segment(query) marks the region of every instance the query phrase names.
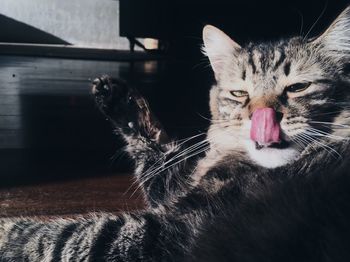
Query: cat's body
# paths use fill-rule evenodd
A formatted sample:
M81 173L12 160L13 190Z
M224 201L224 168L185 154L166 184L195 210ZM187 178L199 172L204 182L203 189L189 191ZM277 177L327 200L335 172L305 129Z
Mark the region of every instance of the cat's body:
M250 194L236 206L229 205L225 206L224 214L217 217L202 231L202 235L198 238L197 247L191 252L194 259L189 261L271 261L348 261L350 257L349 248L350 244L349 229L350 210L349 206L350 196L349 190L350 182L348 167L344 167L343 171L338 173L323 166L325 169L319 169L309 177L280 178L270 177L263 179L250 190ZM272 176L285 176L288 172L282 173L276 173Z
M0 261L346 261L350 259L350 180L348 173L350 167L349 116L347 102L350 96L350 82L346 71L350 55L350 9L347 9L322 36L313 40L294 38L276 43L252 45L243 48L218 30L209 26L204 29L205 50L213 67L217 82L212 88L210 105L213 119L206 140L189 148L171 141L149 109L147 102L134 90L105 76L95 80L93 90L98 106L127 143L126 150L135 161L136 175L149 206L145 211L117 216L102 214L80 219L43 221L27 219L2 219L0 225ZM200 159L192 158L199 153L205 153Z

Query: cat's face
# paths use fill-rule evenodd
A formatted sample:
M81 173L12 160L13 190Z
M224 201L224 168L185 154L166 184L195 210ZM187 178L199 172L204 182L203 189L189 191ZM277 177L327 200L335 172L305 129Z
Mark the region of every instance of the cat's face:
M208 136L213 146L225 150L233 150L238 149L246 151L253 161L265 167L272 168L293 162L308 146L317 150L327 150L332 152L332 143L349 138L350 108L348 103L350 95L350 87L346 70L350 57L350 9L348 8L341 14L325 33L316 39L310 40L297 37L273 43L251 44L245 47L241 47L221 31L211 26L206 26L203 33L204 43L204 51L208 56L215 74L217 84L211 89L210 104L213 119Z

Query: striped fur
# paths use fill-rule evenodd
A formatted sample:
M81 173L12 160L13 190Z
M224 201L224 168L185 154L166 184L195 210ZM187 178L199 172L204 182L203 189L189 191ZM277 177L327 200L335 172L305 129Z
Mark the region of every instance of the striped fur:
M315 39L291 38L272 43L250 44L242 48L221 31L209 25L204 30L204 49L212 65L217 82L211 90L210 101L212 123L206 140L191 146L171 140L150 110L148 103L139 93L122 82L105 76L96 79L93 84L93 91L98 107L126 143L126 150L135 163L135 175L149 205L146 210L117 216L110 214L97 214L76 219L63 219L43 220L24 218L6 218L0 220L0 261L215 261L346 261L350 259L350 227L344 221L350 221L350 214L347 204L350 200L348 171L350 154L350 108L347 103L350 95L350 81L348 75L349 9L346 9L323 35ZM260 106L269 106L281 113L281 127L287 144L283 147L258 149L250 144L247 138L251 112ZM300 82L310 82L306 89L295 93L289 92L287 87ZM244 90L247 95L240 98L232 98L231 90Z

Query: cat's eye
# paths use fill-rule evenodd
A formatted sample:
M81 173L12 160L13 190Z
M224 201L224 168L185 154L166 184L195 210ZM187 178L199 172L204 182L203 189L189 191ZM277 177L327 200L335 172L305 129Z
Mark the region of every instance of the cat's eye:
M231 95L235 97L240 98L246 97L248 96L248 92L240 90L236 90L234 91L230 91Z
M311 82L306 82L302 83L298 83L291 85L285 88L287 89L284 89L288 92L294 93L301 92L307 89L311 84Z

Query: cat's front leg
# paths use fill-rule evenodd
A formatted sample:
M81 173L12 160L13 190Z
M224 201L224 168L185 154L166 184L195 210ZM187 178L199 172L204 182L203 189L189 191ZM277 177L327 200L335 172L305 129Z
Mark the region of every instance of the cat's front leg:
M189 181L188 177L190 173L189 166L184 164L184 162L178 162L179 158L174 158L178 161L172 161L172 158L180 154L183 149L171 141L162 127L160 123L151 111L148 102L140 94L137 90L129 87L121 81L107 76L102 76L94 80L92 90L98 107L112 124L118 133L123 137L127 144L126 150L135 161L136 167L136 175L149 201L153 206L157 205L173 195L173 194L185 191Z
M184 261L186 247L191 247L188 243L192 236L189 225L182 220L162 216L149 212L140 214L122 214L118 216L103 214L88 216L84 218L70 219L63 219L43 220L24 218L8 218L0 219L0 261L5 262L24 261L37 262L50 261L54 262L65 261L79 262L84 261L108 262L117 261L133 262L168 261Z

